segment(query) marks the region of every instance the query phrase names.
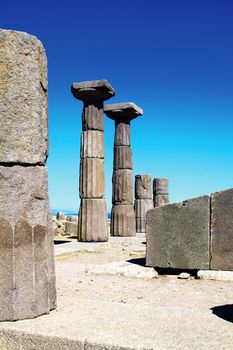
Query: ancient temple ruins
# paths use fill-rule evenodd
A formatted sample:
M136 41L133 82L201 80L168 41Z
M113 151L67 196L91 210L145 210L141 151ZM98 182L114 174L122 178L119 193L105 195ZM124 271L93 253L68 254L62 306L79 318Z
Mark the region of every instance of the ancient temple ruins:
M132 155L130 139L130 124L131 120L141 116L143 112L140 108L133 103L120 103L118 104L113 104L105 106L104 111L109 118L115 121L114 155L114 160L112 182L112 205L111 220L110 233L114 236L134 236L136 233L135 220L135 216L133 204L133 172Z
M48 312L56 307L56 300L55 277L53 255L53 240L51 226L51 218L48 194L48 175L45 165L48 155L47 98L47 63L45 51L41 42L34 37L25 33L7 30L0 30L0 122L1 136L0 159L0 295L0 321L33 318Z
M146 215L149 210L153 208L152 192L151 183L151 177L148 175L136 175L135 178L135 205L136 227L136 232L146 232Z
M79 216L79 230L78 237L80 241L108 241L108 235L107 208L105 197L104 155L104 123L103 102L115 95L115 91L106 80L100 80L76 83L73 83L71 90L75 98L83 101L82 126L80 165L80 176L79 189L81 201Z

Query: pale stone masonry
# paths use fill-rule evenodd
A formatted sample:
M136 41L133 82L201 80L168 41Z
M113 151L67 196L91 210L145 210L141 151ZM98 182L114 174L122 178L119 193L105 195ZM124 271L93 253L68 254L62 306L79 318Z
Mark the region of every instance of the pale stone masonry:
M160 206L153 209L147 213L146 236L147 241L146 264L148 266L167 268L194 269L229 270L233 270L233 189L229 189L224 191L214 193L209 196L204 196L187 200L180 203L169 204Z
M115 121L114 155L112 183L112 203L111 220L110 233L114 236L135 236L136 232L135 221L135 214L133 204L133 174L132 153L130 139L130 121L142 115L143 111L133 103L129 102L125 103L113 104L105 106L104 111L109 118Z
M0 321L33 318L47 313L56 307L56 298L52 227L48 194L48 175L45 165L48 154L47 101L47 64L46 55L42 43L33 36L26 33L7 30L0 30L0 167Z
M147 212L146 238L147 240L146 261L146 265L149 266L165 268L192 269L209 269L209 262L210 256L209 251L210 239L209 241L210 219L210 200L209 196L204 196L185 201L180 203L175 203L157 207Z
M71 89L73 96L83 102L82 123L82 129L80 153L80 173L79 190L81 202L80 206L78 226L78 239L81 241L108 241L108 235L107 208L105 198L104 152L104 121L103 102L114 96L115 92L107 80L92 81L73 83Z
M148 175L136 175L135 178L135 205L136 227L136 232L146 232L146 215L147 211L153 208L151 177Z
M154 207L158 207L162 205L168 204L169 202L168 182L168 179L166 178L155 178L153 182L153 193Z

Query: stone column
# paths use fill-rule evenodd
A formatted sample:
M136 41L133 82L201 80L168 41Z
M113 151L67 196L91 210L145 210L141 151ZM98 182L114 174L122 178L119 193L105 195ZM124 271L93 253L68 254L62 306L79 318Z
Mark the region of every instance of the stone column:
M80 175L79 190L81 199L79 217L79 228L78 239L81 241L108 241L108 231L107 208L105 198L104 156L104 124L103 101L107 100L115 95L115 91L106 80L93 81L74 83L71 88L74 97L84 102L82 117L82 128L80 158Z
M142 115L143 111L133 103L122 103L118 104L113 104L105 106L104 110L107 116L115 121L114 157L112 184L112 205L110 234L114 236L135 236L136 232L135 223L135 216L133 204L133 175L132 154L130 140L130 121Z
M158 207L169 203L168 183L168 179L166 178L155 178L153 181L153 193L154 207Z
M0 184L0 321L33 318L47 313L56 306L55 274L54 270L52 225L50 211L48 193L48 175L45 165L48 154L47 101L47 64L46 55L42 43L33 36L26 33L7 30L0 30Z
M153 208L152 192L151 183L151 177L148 175L136 175L135 178L135 204L136 226L136 232L146 232L146 212Z

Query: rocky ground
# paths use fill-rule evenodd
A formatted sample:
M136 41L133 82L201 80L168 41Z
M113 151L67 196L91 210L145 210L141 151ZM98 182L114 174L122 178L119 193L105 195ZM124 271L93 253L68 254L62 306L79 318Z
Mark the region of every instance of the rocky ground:
M159 350L178 349L214 349L233 349L233 281L198 280L191 276L187 279L178 279L176 274L159 275L152 269L144 268L145 246L145 238L142 233L133 238L112 238L106 243L79 243L73 239L67 239L71 242L55 244L56 260L58 304L57 310L33 320L27 320L11 323L5 322L0 324L0 348L5 350L18 348L23 349L99 349L103 350L112 349L116 350L131 349ZM57 242L65 239L57 236Z

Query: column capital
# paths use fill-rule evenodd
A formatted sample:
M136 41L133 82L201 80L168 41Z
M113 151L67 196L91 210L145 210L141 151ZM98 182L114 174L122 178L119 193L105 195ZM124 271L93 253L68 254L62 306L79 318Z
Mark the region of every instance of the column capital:
M107 100L115 95L115 91L112 86L111 86L107 80L96 80L94 81L76 82L72 84L71 89L71 91L74 97L85 102L94 101L98 101L102 102L106 100Z
M116 121L123 121L128 122L133 119L134 119L143 114L143 110L135 104L132 102L128 102L124 103L110 104L104 107L104 111L107 116L111 119L115 120Z

